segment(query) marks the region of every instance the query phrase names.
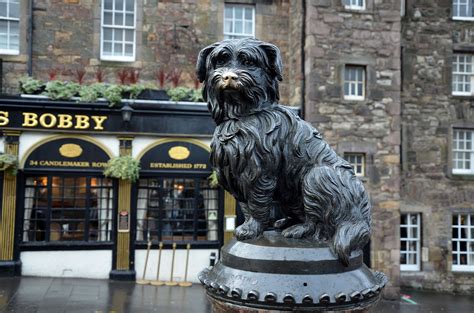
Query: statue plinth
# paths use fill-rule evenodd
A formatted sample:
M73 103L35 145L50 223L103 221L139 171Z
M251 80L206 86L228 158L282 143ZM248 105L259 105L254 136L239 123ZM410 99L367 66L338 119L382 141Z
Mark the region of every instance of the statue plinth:
M221 259L214 267L203 270L199 275L199 279L205 287L215 312L237 312L243 308L273 310L300 310L304 311L345 310L364 309L377 303L381 296L381 291L388 280L383 273L371 271L363 262L362 251L352 251L348 267L344 266L331 252L327 244L308 240L284 238L279 232L266 231L263 235L255 239L240 241L234 239L221 249Z

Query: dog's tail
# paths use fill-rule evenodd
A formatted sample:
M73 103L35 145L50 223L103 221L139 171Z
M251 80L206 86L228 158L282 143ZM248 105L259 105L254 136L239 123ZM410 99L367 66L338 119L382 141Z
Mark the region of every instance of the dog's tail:
M348 264L352 251L362 248L370 239L371 210L370 201L362 183L356 178L350 166L343 165L334 167L324 166L315 168L309 172L305 179L305 196L306 206L313 209L306 213L315 220L323 222L327 228L328 234L332 240L331 247L334 253L346 267Z
M370 230L368 226L366 221L355 221L357 222L346 221L337 227L334 236L332 246L334 252L345 266L349 266L349 259L352 251L356 247L360 247L367 243L370 237Z

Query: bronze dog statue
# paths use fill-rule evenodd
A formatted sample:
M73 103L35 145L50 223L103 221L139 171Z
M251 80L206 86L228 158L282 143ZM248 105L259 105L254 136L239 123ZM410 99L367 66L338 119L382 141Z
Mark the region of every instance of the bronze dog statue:
M279 96L278 82L282 80L282 64L279 49L274 45L253 39L224 40L207 47L200 52L197 63L197 74L200 81L204 83L203 94L211 114L217 125L212 141L211 163L215 168L220 184L236 198L245 216L245 222L235 230L237 240L253 239L262 234L269 225L273 200L278 201L287 218L274 222L274 227L281 229L284 236L290 238L311 238L315 240L330 240L333 251L346 266L352 251L362 248L370 239L371 207L367 194L362 184L356 177L350 164L336 154L322 138L319 132L288 109L278 104Z

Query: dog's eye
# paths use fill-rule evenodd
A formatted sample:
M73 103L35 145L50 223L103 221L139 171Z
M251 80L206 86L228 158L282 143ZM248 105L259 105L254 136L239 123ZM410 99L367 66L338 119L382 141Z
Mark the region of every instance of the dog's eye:
M251 60L244 60L243 64L246 66L251 66L255 65L253 61Z

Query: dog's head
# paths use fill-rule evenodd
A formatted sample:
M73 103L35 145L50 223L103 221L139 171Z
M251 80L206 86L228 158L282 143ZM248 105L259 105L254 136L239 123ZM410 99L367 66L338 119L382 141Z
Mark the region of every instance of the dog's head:
M206 101L213 117L217 124L227 119L235 119L252 113L278 102L279 96L278 81L282 81L282 65L280 51L275 45L257 40L248 38L236 40L225 40L209 46L201 50L197 62L197 78L204 83L203 96Z

